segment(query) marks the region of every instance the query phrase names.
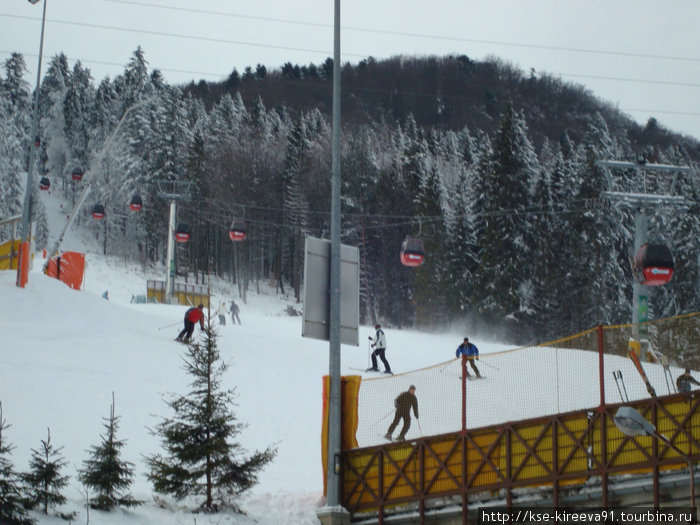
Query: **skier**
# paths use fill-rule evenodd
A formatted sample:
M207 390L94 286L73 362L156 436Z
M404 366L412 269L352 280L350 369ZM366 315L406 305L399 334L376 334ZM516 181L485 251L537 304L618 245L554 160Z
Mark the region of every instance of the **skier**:
M232 320L232 324L235 324L237 319L239 326L241 323L239 313L240 309L238 305L236 304L234 300L231 300L231 302L230 311Z
M370 346L375 349L371 355L372 367L367 369L366 371L373 371L378 372L379 370L377 364L377 357L379 357L383 363L385 368L385 373L393 375L389 364L385 357L386 343L386 338L384 333L379 324L376 324L374 328L376 329L376 335L374 339L370 336L367 338L374 343Z
M677 390L680 392L690 392L691 388L691 383L696 385L700 385L700 382L699 382L691 376L689 368L686 368L684 373L676 379Z
M470 343L468 337L464 337L463 343L457 348L456 352L456 356L465 355L475 374L478 379L482 377L478 369L475 364L475 360L479 360L479 352L477 347L472 343ZM465 376L470 377L468 371Z
M182 342L189 342L195 328L195 324L199 322L201 330L204 330L204 326L203 321L204 319L203 304L199 304L196 308L194 306L186 311L184 319L184 328L175 340Z
M227 311L226 306L224 301L220 301L219 306L216 312L216 315L218 315L220 325L225 326L226 324L226 319L225 314Z
M418 419L418 405L415 393L416 387L410 384L408 391L402 393L395 399L394 404L396 409L394 419L384 437L390 441L392 438L392 434L401 419L403 419L403 426L400 433L395 440L399 441L403 441L407 432L410 427L410 412L412 407L416 419Z

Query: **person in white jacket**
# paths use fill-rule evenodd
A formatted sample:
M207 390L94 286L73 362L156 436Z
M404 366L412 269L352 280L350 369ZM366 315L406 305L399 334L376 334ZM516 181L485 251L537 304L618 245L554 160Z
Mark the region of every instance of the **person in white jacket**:
M219 305L215 313L218 315L220 325L224 326L225 324L226 326L226 316L227 310L225 301L220 301Z
M366 370L378 372L377 357L383 362L385 369L385 373L392 374L391 368L385 356L386 346L386 338L384 333L379 324L375 324L376 334L374 340L370 335L369 340L372 341L371 347L375 349L371 355L372 367Z

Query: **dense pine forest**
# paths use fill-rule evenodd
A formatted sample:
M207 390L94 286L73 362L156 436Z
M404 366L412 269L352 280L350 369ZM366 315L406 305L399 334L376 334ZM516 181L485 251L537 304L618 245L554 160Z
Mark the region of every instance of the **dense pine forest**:
M664 128L653 118L643 127L582 87L535 71L525 73L496 59L477 63L465 56L372 58L342 66L342 156L343 242L361 248L361 314L363 321L433 330L460 328L521 343L554 338L603 323L623 323L631 320L634 211L602 196L606 190L684 195L687 206L648 208L650 240L666 243L673 251L677 271L668 285L650 290L650 320L700 310L700 181L698 175L649 173L641 169L607 171L600 160L628 160L693 166L700 162L700 143ZM52 56L43 75L39 95L39 149L36 178L48 177L54 190L74 202L85 183L92 181L91 193L78 221L101 240L105 253L151 265L165 262L170 200L177 194L178 221L189 225L192 240L176 247L177 280L203 283L213 274L235 282L242 296L268 285L301 301L305 236L328 237L330 209L332 60L301 66L288 63L272 71L261 65L234 72L223 82L168 86L158 70L150 70L143 49L136 49L121 75L96 81L79 61L71 68L65 55ZM36 142L30 135L33 99L24 57L14 53L4 64L0 85L0 218L21 213L29 152ZM423 239L427 261L418 268L403 267L398 260L401 243L407 235ZM46 216L37 197L33 211L39 249L47 242ZM228 229L234 220L245 221L249 234L244 242L230 242ZM98 203L105 207L106 219L94 221L90 209ZM133 213L127 205L136 194L143 199L143 210ZM83 181L72 180L75 170L84 170Z

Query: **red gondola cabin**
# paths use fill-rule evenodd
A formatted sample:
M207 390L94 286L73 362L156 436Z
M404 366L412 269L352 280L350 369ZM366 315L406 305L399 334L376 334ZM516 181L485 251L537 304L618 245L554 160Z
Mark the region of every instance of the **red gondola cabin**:
M71 175L73 181L79 182L82 180L83 176L83 170L80 168L74 168Z
M50 189L50 181L48 177L41 177L39 184L39 186L40 190L47 191Z
M229 238L235 242L239 242L245 240L247 233L247 228L245 223L241 220L235 220L231 225L229 232Z
M141 210L142 206L142 200L140 196L138 195L134 195L131 200L130 204L129 205L130 210L136 212Z
M634 267L635 277L642 285L651 286L658 286L666 284L672 278L674 270L674 263L671 252L667 246L660 244L645 243L639 249L634 258Z
M95 204L92 210L92 215L94 219L99 220L103 219L105 216L105 209L103 205L99 204Z
M184 223L179 223L176 229L175 234L175 239L177 242L184 243L188 241L190 237L190 230L188 224Z
M424 261L425 257L423 241L419 239L407 237L402 244L400 255L401 263L405 266L414 267L420 266Z

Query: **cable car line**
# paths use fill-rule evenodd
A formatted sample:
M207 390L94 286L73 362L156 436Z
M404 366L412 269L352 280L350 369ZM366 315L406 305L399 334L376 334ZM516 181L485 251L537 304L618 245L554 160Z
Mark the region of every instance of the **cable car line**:
M340 30L347 31L353 31L414 38L505 46L512 47L542 49L567 52L608 55L641 58L648 58L658 60L673 60L695 62L700 62L700 58L617 51L568 47L493 40L474 39L433 34L397 31L367 28L363 27L342 25ZM209 14L219 17L229 17L278 23L282 23L329 29L333 28L333 24L312 22L297 20L230 13L219 11L208 10L152 4L130 0L101 0L106 2L131 5L176 11L203 14Z

